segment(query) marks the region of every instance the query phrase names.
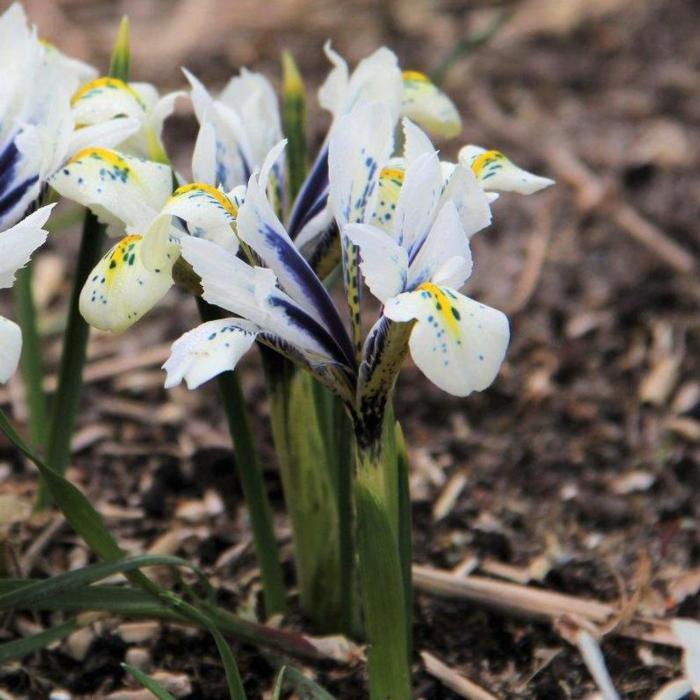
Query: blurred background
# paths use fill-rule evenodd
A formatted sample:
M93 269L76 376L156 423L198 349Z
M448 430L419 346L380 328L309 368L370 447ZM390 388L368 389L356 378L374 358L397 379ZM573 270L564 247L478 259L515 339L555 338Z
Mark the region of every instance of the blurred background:
M700 5L694 0L349 1L81 0L25 0L26 11L49 41L104 70L121 14L131 17L133 79L155 82L162 91L185 87L180 67L185 65L211 88L221 87L242 65L263 72L279 87L281 49L293 51L309 89L309 142L319 144L328 121L314 97L329 68L321 46L327 38L353 64L384 43L398 53L402 67L438 76L464 116L463 135L439 146L447 158L466 142L503 150L522 166L558 181L556 186L529 198L504 194L494 206L494 225L473 240L476 269L466 293L509 312L513 342L499 380L486 393L461 401L440 393L410 367L399 382L398 409L411 448L417 561L449 569L475 562L471 570L517 580L535 580L562 591L609 600L638 593L648 613L700 614L700 331L698 257L700 250ZM183 389L164 394L159 367L172 340L197 322L194 306L174 290L154 313L118 339L94 333L86 396L72 474L111 515L111 523L134 549L152 546L164 530L173 534L175 551L210 566L248 535L228 452L228 438L213 386L192 394ZM416 642L503 697L582 698L591 687L579 659L549 629L419 597ZM629 698L644 698L673 672L673 662L642 655L636 644L615 639L603 646L616 682ZM77 237L67 230L55 235L52 250L41 257L43 321L49 334L59 318ZM178 163L186 170L196 129L189 102L183 99L165 137ZM243 378L262 436L268 436L264 395L254 357L244 365ZM178 654L172 632L160 639L160 660L199 678L197 688L208 689L193 660ZM321 677L343 698L362 697L351 672ZM62 568L75 555L65 543L48 551L43 573ZM33 491L33 476L16 464L4 474L16 490ZM424 673L418 689L425 698L458 698ZM214 569L240 602L254 585ZM279 504L280 493L268 440L262 442L271 489ZM22 397L16 385L1 395L22 419ZM271 673L244 660L243 668L264 686ZM110 669L115 660L107 652L88 661ZM47 361L54 367L59 347L47 340ZM81 674L67 663L60 673L78 679ZM670 590L667 582L680 578L687 583ZM234 528L223 511L236 513Z

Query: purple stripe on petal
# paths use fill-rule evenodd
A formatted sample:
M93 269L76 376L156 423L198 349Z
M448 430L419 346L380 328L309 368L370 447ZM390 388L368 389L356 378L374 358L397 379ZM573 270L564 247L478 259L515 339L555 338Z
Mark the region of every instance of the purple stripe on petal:
M310 209L315 208L323 197L327 200L329 180L328 171L328 146L326 144L320 152L315 161L309 174L303 184L292 209L289 220L288 231L293 240L303 228L305 222L311 219L308 213Z

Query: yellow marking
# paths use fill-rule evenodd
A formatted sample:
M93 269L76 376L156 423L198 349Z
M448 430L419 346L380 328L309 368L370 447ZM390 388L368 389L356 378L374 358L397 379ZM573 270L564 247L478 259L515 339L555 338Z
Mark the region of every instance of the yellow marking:
M439 315L447 329L456 337L460 337L459 318L459 313L452 301L442 288L435 284L430 282L421 284L417 287L417 291L422 292L427 292L430 297L433 304L435 314Z
M135 263L135 254L134 250L136 243L142 240L142 235L133 234L125 237L105 256L105 262L106 266L105 277L107 286L110 288L120 271L120 267L125 264L132 265Z
M69 160L69 164L78 162L90 158L105 162L115 167L129 172L130 168L126 160L120 156L117 152L105 148L95 147L88 147L78 152Z
M192 192L197 191L203 192L213 198L233 217L237 217L238 209L225 194L215 187L211 185L203 183L194 183L179 187L173 194L170 199L171 202Z
M143 101L137 92L125 82L117 78L105 77L101 77L84 85L76 91L70 101L71 106L75 106L76 103L87 94L95 90L108 89L113 89L125 92L133 98L144 110L145 108Z
M478 177L480 177L484 169L491 163L495 161L506 161L507 159L501 151L494 150L490 150L482 153L473 160L471 164L471 168L474 174Z
M380 172L380 181L385 179L394 181L398 184L402 184L404 180L405 175L405 171L399 168L385 167Z
M413 81L418 82L431 83L430 79L423 73L418 71L410 70L403 70L402 75L404 81Z

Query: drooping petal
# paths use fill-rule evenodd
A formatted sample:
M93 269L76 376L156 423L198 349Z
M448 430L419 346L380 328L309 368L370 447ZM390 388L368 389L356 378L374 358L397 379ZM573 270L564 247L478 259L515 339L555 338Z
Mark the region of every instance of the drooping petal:
M415 291L401 294L387 302L384 313L390 319L401 322L416 321L409 340L409 348L415 364L438 387L453 395L466 396L472 392L484 390L494 381L504 358L509 339L509 323L504 314L449 289L428 282Z
M101 77L82 86L71 98L71 104L76 125L78 127L105 122L120 116L135 118L141 122L145 120L147 105L135 88L120 79L109 77Z
M447 138L456 137L461 131L461 118L454 104L446 94L441 90L424 74L417 71L403 71L403 87L402 114L432 133Z
M140 235L128 235L107 252L89 275L80 295L80 312L89 324L99 329L116 333L121 333L141 318L163 298L172 285L171 271L175 260L175 255L165 261L165 266L156 270L148 270L143 264L141 247L143 239Z
M252 248L275 274L282 288L313 318L323 326L345 352L349 361L352 356L349 339L336 308L326 289L298 250L275 214L256 175L250 177L245 201L239 211L237 225L239 237Z
M51 178L50 184L60 194L88 207L104 222L115 226L117 230L137 231L145 229L172 193L172 172L168 166L101 148L88 148L74 155L66 165Z
M452 261L449 276L450 280L456 282L455 287L459 290L471 274L473 265L468 239L466 235L458 211L453 201L447 201L440 210L424 242L411 262L408 275L408 289L414 289L424 282L433 281L437 272L442 269L442 275L446 276L444 266L448 261ZM456 266L455 260L462 260L461 266Z
M29 262L32 253L45 242L48 232L43 228L54 205L52 204L43 207L27 217L8 230L0 233L0 288L8 288L12 286L15 280L15 275L17 271Z
M181 336L172 346L170 356L163 366L167 374L165 389L171 388L185 381L189 389L194 389L223 372L234 369L240 359L256 340L259 330L256 325L238 318L225 318L204 323Z
M700 622L689 619L677 618L671 622L671 628L674 634L681 643L684 649L683 664L684 671L687 678L690 683L695 694L700 694Z
M459 162L472 170L481 186L486 190L513 192L526 195L532 194L553 184L553 180L533 174L520 168L507 158L502 152L495 150L489 150L473 145L466 145L459 151Z
M21 329L13 322L1 316L0 317L0 384L6 383L16 370L21 355L22 339Z
M383 303L395 296L406 288L408 269L408 257L406 251L382 230L368 224L348 224L343 232L360 250L361 261L360 267L367 285L375 297Z
M182 255L192 266L201 279L204 299L258 325L266 332L278 336L304 353L312 353L323 360L347 364L345 357L334 339L322 325L285 293L277 288L275 275L270 269L253 267L211 242L186 236L182 239Z

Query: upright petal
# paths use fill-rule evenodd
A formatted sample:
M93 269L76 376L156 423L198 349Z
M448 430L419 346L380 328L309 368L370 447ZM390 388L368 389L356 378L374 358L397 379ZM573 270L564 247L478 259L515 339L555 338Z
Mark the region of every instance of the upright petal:
M454 104L446 94L441 90L424 74L417 71L403 71L403 87L402 114L434 134L448 138L456 137L461 131L461 118Z
M121 333L141 318L162 299L172 285L171 270L175 260L173 255L167 260L165 267L154 270L147 269L143 264L141 248L143 239L140 235L128 235L107 252L90 274L80 296L80 312L89 324L99 329L116 333Z
M51 179L50 184L59 194L87 206L104 222L113 225L119 230L127 229L127 231L144 230L172 193L172 170L167 166L102 148L88 148L78 153Z
M259 330L256 325L238 318L225 318L204 323L181 336L172 346L170 356L163 366L167 374L165 388L171 388L185 381L189 389L194 389L221 373L229 370L233 370L240 359L256 340Z
M409 340L409 348L414 361L420 370L441 389L453 395L466 396L472 392L484 390L493 382L503 361L509 340L509 323L504 314L460 294L449 288L427 283L412 292L400 294L385 305L385 316L395 321L403 322L416 321Z
M32 253L45 242L48 232L43 228L54 205L47 205L38 210L6 231L0 233L0 288L8 288L12 286L15 280L15 275L17 271L29 262Z
M511 161L502 153L496 150L489 150L473 145L466 145L459 151L459 162L472 170L481 186L486 190L513 192L526 195L532 194L553 184L553 180L533 174L520 168Z
M22 343L22 337L20 328L13 322L1 316L0 317L0 384L6 383L16 370L20 358Z
M375 297L383 303L401 292L406 288L408 271L408 257L406 251L381 229L365 224L348 224L342 232L360 249L361 262L360 266L366 283Z
M340 226L350 223L364 223L372 216L380 171L389 159L393 148L393 125L390 114L385 105L379 102L359 105L353 112L341 118L329 143L330 202L335 216Z
M446 182L441 199L441 205L447 202L452 202L455 206L459 215L465 235L469 238L477 232L491 224L492 216L488 193L484 192L479 185L475 176L469 169L461 165L457 165L452 170Z
M440 269L445 275L444 265L451 260L453 266L450 271L449 279L454 282L457 289L461 288L472 272L473 263L468 240L466 236L455 204L451 201L447 201L440 210L424 242L411 262L408 275L408 289L414 289L424 282L433 281L436 274ZM462 260L461 266L454 267L455 260Z

